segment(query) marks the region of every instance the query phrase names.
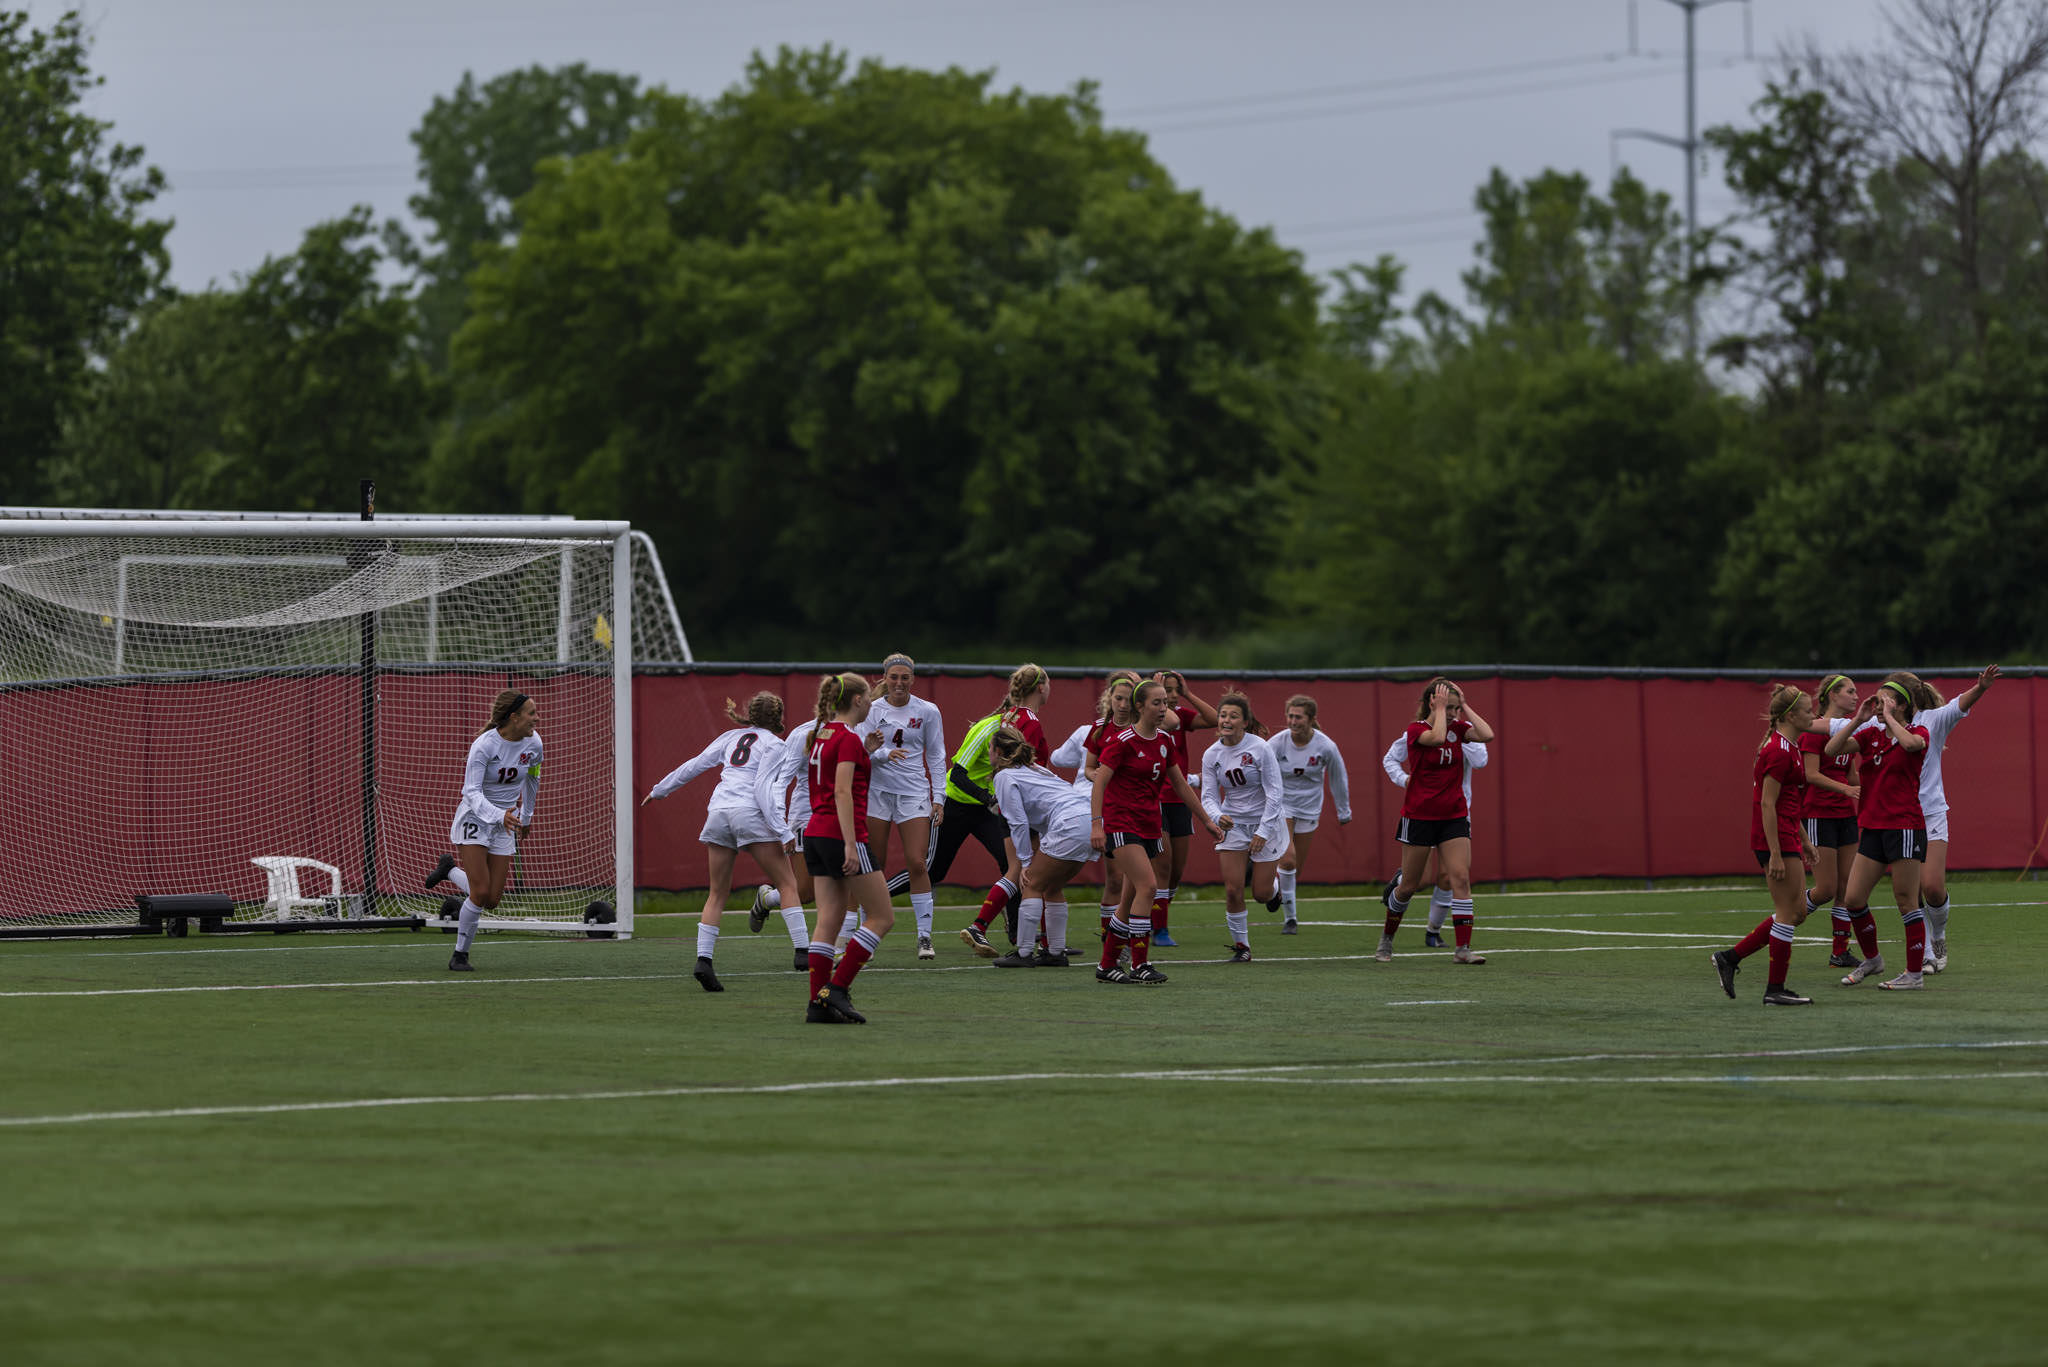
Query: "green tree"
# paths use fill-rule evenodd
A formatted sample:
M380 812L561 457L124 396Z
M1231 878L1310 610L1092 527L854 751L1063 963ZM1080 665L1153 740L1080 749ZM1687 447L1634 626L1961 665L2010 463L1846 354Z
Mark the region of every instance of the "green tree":
M46 30L32 29L26 11L0 9L0 471L14 500L32 501L44 491L44 464L55 453L63 420L79 405L95 364L119 337L136 309L158 289L168 264L163 242L170 223L142 217L165 183L159 170L144 167L142 149L107 140L111 125L87 116L83 103L101 81L88 71L88 45L78 13L68 12Z
M627 512L651 526L709 628L734 641L763 613L817 638L913 632L932 640L1159 638L1178 628L1240 618L1261 601L1258 569L1219 577L1196 557L1256 522L1260 492L1297 459L1312 412L1297 372L1315 343L1315 292L1293 254L1179 191L1136 136L1103 128L1089 89L1058 97L992 92L987 73L922 72L787 50L751 64L744 83L710 104L661 95L623 154L550 163L525 201L518 241L487 256L472 280L473 316L455 342L458 418L436 455L434 491L444 506Z

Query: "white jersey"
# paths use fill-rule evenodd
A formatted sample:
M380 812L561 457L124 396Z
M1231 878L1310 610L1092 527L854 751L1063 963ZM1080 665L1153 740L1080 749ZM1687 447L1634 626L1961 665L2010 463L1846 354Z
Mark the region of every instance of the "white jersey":
M1296 746L1291 731L1281 729L1269 743L1280 768L1286 815L1300 819L1318 819L1323 805L1323 785L1326 774L1341 821L1350 821L1351 811L1348 778L1340 751L1326 733L1315 731L1306 745Z
M1960 696L1937 708L1917 714L1912 724L1925 727L1930 735L1922 763L1920 786L1920 800L1924 817L1931 818L1946 814L1948 808L1942 774L1942 759L1947 739L1958 723L1968 714L1962 707Z
M668 796L693 779L716 768L720 770L719 780L709 799L707 811L761 816L783 841L790 838L783 821L781 800L774 788L774 775L781 770L784 742L769 730L751 726L732 729L722 734L697 755L671 771L654 785L649 795L657 800Z
M1249 732L1232 745L1218 739L1203 754L1200 767L1205 780L1201 794L1202 807L1213 822L1228 814L1235 829L1247 829L1264 838L1268 847L1287 842L1282 775L1272 745Z
M1091 808L1088 796L1044 767L1033 765L998 769L993 777L993 793L998 811L1006 821L1021 864L1028 867L1034 852L1032 834L1048 847L1069 842L1075 832L1085 841L1092 825ZM1051 839L1056 835L1066 839Z
M778 768L772 779L772 788L777 810L781 810L784 793L788 794L788 827L795 832L802 832L812 815L808 779L806 774L811 738L818 724L814 718L791 730L786 737Z
M944 801L946 778L946 753L940 712L932 702L913 696L900 708L881 698L873 702L862 728L865 733L881 735L881 745L871 751L870 791L940 803ZM889 753L898 750L906 752L902 759L888 759Z
M1411 778L1409 770L1410 749L1405 731L1396 739L1383 756L1383 769L1396 787L1407 788ZM1472 776L1476 770L1485 767L1491 759L1486 744L1475 742L1463 742L1461 746L1464 760L1463 794L1469 812L1473 799Z
M471 743L466 760L458 820L464 811L487 826L501 824L512 807L518 806L522 823L532 824L542 761L542 740L537 732L521 740L505 740L494 727L483 732Z
M1085 746L1086 737L1093 728L1093 722L1078 725L1067 739L1054 750L1049 763L1062 767L1070 767L1076 770L1076 776L1072 783L1078 790L1092 787L1088 779L1086 769L1088 756Z

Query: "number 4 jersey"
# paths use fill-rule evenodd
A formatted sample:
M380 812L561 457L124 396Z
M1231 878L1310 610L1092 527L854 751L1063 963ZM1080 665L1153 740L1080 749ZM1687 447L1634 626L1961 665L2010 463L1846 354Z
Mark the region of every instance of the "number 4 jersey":
M511 807L518 805L523 823L532 824L542 759L542 739L537 732L520 740L505 740L495 728L486 730L473 741L468 751L458 821L466 814L486 826L500 825Z

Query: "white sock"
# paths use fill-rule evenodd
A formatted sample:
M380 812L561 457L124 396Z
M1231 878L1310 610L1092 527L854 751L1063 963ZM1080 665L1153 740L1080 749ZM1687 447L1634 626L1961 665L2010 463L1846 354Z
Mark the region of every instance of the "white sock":
M1043 922L1045 904L1041 898L1030 898L1019 901L1019 923L1015 951L1027 957L1033 952L1039 929Z
M1064 900L1044 903L1044 924L1049 953L1057 954L1062 953L1067 949L1066 939L1069 913L1068 904Z
M781 897L779 889L771 888L762 895L763 905L771 910L781 910Z
M803 907L799 906L793 909L782 910L781 914L793 946L797 948L804 948L811 942Z
M1286 920L1296 920L1296 899L1297 871L1284 869L1277 872L1277 878Z
M458 865L447 874L447 880L459 888L467 898L471 891L469 878L465 870Z
M917 929L917 933L920 938L928 938L932 935L934 920L934 892L928 891L921 894L915 893L909 894Z
M720 927L700 922L696 938L696 956L701 959L712 959L715 955L716 943L720 933Z
M1450 912L1451 906L1451 896L1447 889L1437 888L1432 891L1428 924L1428 929L1433 932L1440 931Z
M1945 940L1950 910L1950 899L1946 895L1939 904L1929 902L1925 908L1930 931L1929 938L1933 940Z
M835 954L843 951L860 925L862 913L857 909L847 913L835 941Z
M1226 912L1226 922L1234 944L1248 944L1248 913L1242 911L1234 913Z
M482 915L482 909L473 902L465 898L459 912L456 952L465 954L469 951L477 931L478 923Z

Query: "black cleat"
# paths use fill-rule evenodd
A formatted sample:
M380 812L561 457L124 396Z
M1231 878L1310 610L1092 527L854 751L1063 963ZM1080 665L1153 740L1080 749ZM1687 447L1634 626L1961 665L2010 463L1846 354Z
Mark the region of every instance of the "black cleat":
M467 951L456 951L451 956L448 966L448 971L455 972L475 972L473 965L469 962L469 957Z
M431 890L446 879L456 866L456 860L452 854L443 853L432 872L427 876L424 885L427 890Z
M1764 1005L1803 1005L1812 1004L1812 999L1798 994L1783 984L1768 986L1762 999Z
M809 968L809 953L807 948L794 948L793 969L800 972L807 972Z
M1399 885L1400 877L1399 869L1392 878L1384 886L1380 898L1384 908L1391 914L1394 894Z
M867 1023L867 1018L853 1006L848 989L832 983L823 990L822 998L827 1008L837 1013L844 1022L858 1025Z
M989 942L982 927L978 924L972 924L959 932L960 937L979 957L993 958L997 955L994 948Z
M1034 958L1034 967L1065 967L1070 966L1069 952L1054 953L1048 949L1041 949Z
M1025 968L1035 966L1037 961L1034 955L1029 955L1020 950L1015 949L993 960L991 966L1002 968Z
M1425 946L1429 948L1441 948L1445 946L1445 942L1439 931L1434 930L1427 930L1425 934Z
M1831 955L1827 963L1831 966L1848 969L1852 969L1858 966L1861 960L1855 953L1845 952Z
M1264 904L1269 914L1276 913L1280 910L1283 904L1283 899L1280 893L1276 892L1273 896L1267 899Z
M1129 979L1132 983L1148 985L1163 984L1169 980L1166 975L1149 962L1135 966L1130 972Z
M1235 963L1247 963L1252 961L1253 956L1248 944L1238 943L1231 946L1229 956L1226 962Z
M1098 966L1096 972L1096 979L1099 983L1118 984L1126 984L1131 982L1131 976L1119 965L1106 968Z
M696 961L693 975L705 992L713 993L722 992L724 989L715 972L711 958L698 957Z
M1006 905L1004 913L1008 940L1013 947L1017 945L1017 935L1019 923L1019 917L1018 898L1013 896Z
M805 1019L806 1023L841 1024L848 1023L821 1000L814 998L807 1005Z
M1722 950L1713 953L1711 960L1725 994L1732 1000L1736 995L1734 983L1736 975L1739 971L1739 964L1730 951Z
M766 904L766 895L773 890L768 884L761 884L756 887L752 906L749 913L748 926L750 933L759 933L767 921L771 910Z
M1298 921L1291 917L1284 921L1280 931L1281 935L1292 936L1298 934Z

